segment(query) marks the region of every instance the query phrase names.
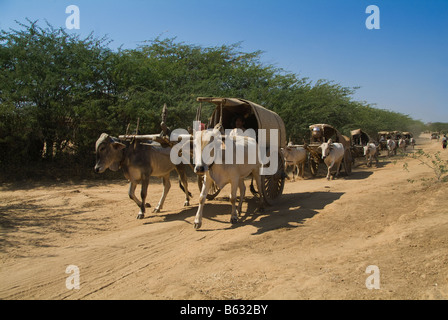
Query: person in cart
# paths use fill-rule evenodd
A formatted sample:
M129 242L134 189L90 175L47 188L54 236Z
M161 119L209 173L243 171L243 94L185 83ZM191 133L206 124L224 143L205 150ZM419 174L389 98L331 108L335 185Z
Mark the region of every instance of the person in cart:
M229 135L230 137L243 136L247 136L256 139L255 135L253 133L255 132L252 130L247 130L245 127L245 119L243 115L236 115L232 122L233 124L233 129L230 133Z
M171 146L170 141L170 139L171 131L169 127L167 127L166 123L162 121L160 125L162 130L159 136L160 137L162 141L160 142L161 146L165 148Z
M316 143L323 143L323 134L321 128L316 126L312 130L312 142Z

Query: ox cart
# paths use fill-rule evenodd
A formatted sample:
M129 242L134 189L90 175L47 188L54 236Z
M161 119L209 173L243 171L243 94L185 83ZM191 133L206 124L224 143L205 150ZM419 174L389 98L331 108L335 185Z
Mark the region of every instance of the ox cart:
M387 150L387 140L392 138L392 136L391 132L387 131L380 131L377 133L377 137L379 145L379 149L382 150Z
M413 139L413 134L410 132L402 132L402 138L405 139L406 145L411 145L411 144L413 140L410 139Z
M410 132L402 132L402 135L404 139L409 139L413 138L413 134Z
M431 135L430 139L433 140L437 140L438 142L440 138L440 134L437 132L432 132Z
M372 141L369 135L365 132L360 129L358 129L350 131L351 137L351 151L353 159L364 156L364 148L368 143Z
M391 132L393 136L393 140L394 139L397 141L403 137L403 135L401 131L398 131L396 130Z
M256 138L258 143L258 129L266 129L267 154L272 152L270 144L270 134L272 129L277 130L278 135L277 150L275 150L278 155L278 167L276 173L269 175L261 175L261 189L257 192L251 185L251 192L256 196L258 192L261 192L265 201L269 205L274 204L282 194L285 182L286 175L284 171L284 158L279 149L286 146L286 131L284 123L280 116L276 113L248 100L236 98L200 97L196 99L200 104L197 110L196 121L201 121L202 107L202 103L210 103L216 106L206 124L206 128L214 128L219 127L222 133L227 129L233 129L235 118L239 116L244 118L245 129L253 129L257 135ZM220 190L214 183L207 196L207 199L213 199L219 194ZM198 176L198 185L200 190L202 189L203 177Z
M347 175L351 175L352 158L350 144L350 138L343 135L336 129L330 125L326 124L315 124L308 127L311 133L310 142L309 144L305 143L304 148L309 152L308 158L308 162L311 173L314 176L316 176L318 171L319 165L322 161L321 159L322 157L321 149L319 148L322 143L327 142L330 138L334 142L343 144L344 148L344 157L343 162L344 170Z

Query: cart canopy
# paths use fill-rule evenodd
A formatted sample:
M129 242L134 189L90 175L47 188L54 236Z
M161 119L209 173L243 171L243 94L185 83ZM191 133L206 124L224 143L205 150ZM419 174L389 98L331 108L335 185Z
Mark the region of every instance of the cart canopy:
M325 142L327 141L331 138L333 142L345 143L346 139L344 139L343 135L339 133L339 131L332 126L327 124L314 124L309 126L309 128L311 132L311 143L316 142ZM319 139L323 137L323 140Z
M276 113L260 105L247 100L236 98L203 97L198 97L196 101L203 102L209 102L214 104L217 106L209 120L209 127L213 127L221 121L221 123L224 129L233 129L233 122L236 116L243 116L245 120L245 125L246 129L252 128L257 132L258 129L266 129L267 131L266 136L268 145L270 140L270 129L278 129L278 147L286 147L286 131L284 123L280 116Z
M368 134L360 129L356 129L351 131L351 140L354 145L367 145L371 140Z

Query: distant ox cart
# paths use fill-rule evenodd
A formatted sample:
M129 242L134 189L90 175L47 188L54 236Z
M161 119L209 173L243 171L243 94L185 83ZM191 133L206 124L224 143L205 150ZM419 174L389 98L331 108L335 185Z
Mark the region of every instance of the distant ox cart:
M351 136L351 151L353 160L353 162L355 158L364 157L364 148L369 142L373 142L369 135L365 132L360 129L357 129L350 132Z
M416 143L412 133L410 132L402 132L403 138L405 139L407 147L408 146L412 146L413 149Z
M311 173L315 177L318 171L319 165L322 161L322 151L320 148L321 144L330 140L333 142L341 143L344 147L344 155L343 164L344 170L347 175L351 174L352 159L350 142L350 138L343 135L336 129L332 126L327 124L316 124L309 126L311 134L310 143L305 143L304 147L309 153L308 162Z
M377 134L377 138L379 145L380 150L387 150L387 140L394 140L396 145L397 144L398 144L399 139L403 137L403 133L395 130L396 131L379 131Z

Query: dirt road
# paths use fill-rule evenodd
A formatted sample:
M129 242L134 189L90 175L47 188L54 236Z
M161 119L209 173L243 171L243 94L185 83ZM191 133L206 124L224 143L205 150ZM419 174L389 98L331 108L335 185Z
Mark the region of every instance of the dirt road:
M256 203L249 192L239 224L230 225L230 203L221 197L208 203L205 208L202 229L195 232L193 225L199 193L192 176L189 187L194 196L191 207L182 207L184 198L174 176L164 210L158 214L148 214L144 220L135 220L139 208L127 197L127 181L104 182L62 183L37 182L1 185L0 192L1 246L0 251L0 299L448 299L448 204L446 184L424 184L420 179L433 176L431 170L414 159L406 159L381 157L378 167L368 168L358 160L351 176L328 181L324 177L299 179L286 183L281 202L260 214L255 212ZM78 266L80 288L71 290L66 287L66 279L73 274L65 273L69 265ZM441 150L441 145L423 136L416 147L432 153ZM371 265L378 267L379 273L375 283L380 289L367 289L366 280L371 274L365 271ZM154 207L162 192L161 183L155 181L150 185L149 200ZM402 168L405 160L408 164L409 173ZM228 195L228 186L219 195ZM448 159L448 150L441 155ZM408 179L418 180L411 184Z

